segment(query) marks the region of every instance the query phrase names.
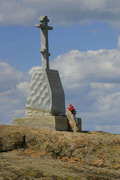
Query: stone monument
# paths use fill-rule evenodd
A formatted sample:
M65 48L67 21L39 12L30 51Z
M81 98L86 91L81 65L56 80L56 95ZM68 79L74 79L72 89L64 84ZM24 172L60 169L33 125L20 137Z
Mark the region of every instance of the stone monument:
M42 23L35 26L41 29L41 51L40 49L42 62L42 67L39 67L35 68L32 74L32 78L30 88L30 90L28 94L26 106L26 113L24 118L15 119L14 122L15 125L24 126L28 126L37 128L48 129L54 129L62 131L68 131L68 122L67 118L65 114L65 99L64 92L60 78L57 70L53 70L49 68L49 60L50 52L49 54L48 35L48 30L52 30L53 28L49 26L48 25L49 20L46 15L39 18L40 22Z
M52 30L53 28L49 26L48 25L49 20L47 16L41 17L40 18L40 22L42 23L35 26L41 29L41 51L40 49L41 54L42 64L42 68L39 68L33 71L32 80L29 94L28 95L26 107L26 116L32 116L55 115L65 115L65 100L63 88L61 82L58 71L49 69L49 55L50 57L48 42L48 30ZM37 113L36 115L36 111L37 109ZM39 110L39 114L38 112Z

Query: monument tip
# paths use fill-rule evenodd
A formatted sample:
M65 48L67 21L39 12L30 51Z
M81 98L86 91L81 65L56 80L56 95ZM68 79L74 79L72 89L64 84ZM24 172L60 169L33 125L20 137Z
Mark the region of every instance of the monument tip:
M48 23L49 21L49 20L47 16L40 16L38 20L41 22L47 21Z

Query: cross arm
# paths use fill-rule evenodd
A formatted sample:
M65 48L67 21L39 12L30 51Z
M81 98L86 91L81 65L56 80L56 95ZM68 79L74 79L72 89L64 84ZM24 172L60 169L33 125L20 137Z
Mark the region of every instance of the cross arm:
M41 24L35 24L35 28L36 27L43 29L46 29L47 27L47 30L53 30L53 27L49 26L46 27L45 25Z

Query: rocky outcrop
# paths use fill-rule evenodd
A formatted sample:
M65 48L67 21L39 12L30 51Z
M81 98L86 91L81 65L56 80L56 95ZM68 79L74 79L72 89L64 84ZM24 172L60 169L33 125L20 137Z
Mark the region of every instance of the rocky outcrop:
M119 161L120 153L120 135L113 134L101 132L84 132L80 133L70 132L60 132L52 130L41 130L25 127L18 127L14 126L0 125L0 180L9 179L44 179L76 179L105 180L109 179L113 180L116 179L120 179L120 159Z

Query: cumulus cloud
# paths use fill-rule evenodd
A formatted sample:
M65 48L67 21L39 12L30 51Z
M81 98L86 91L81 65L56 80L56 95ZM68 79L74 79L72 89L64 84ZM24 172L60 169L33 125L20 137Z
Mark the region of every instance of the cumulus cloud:
M34 22L34 20L36 16L36 9L33 8L28 6L29 7L25 6L24 5L24 1L10 0L3 0L5 1L0 1L0 24L4 26L11 25L30 25L33 20Z
M103 130L109 132L116 133L120 133L120 121L119 123L120 111L119 112L120 103L120 53L119 49L112 49L110 50L104 49L93 51L85 51L73 50L65 54L59 56L52 61L50 65L51 69L58 69L60 74L63 85L65 91L66 101L66 108L70 103L74 104L77 111L77 115L82 118L83 128L85 130ZM29 81L28 74L17 70L6 63L0 62L0 99L0 112L1 116L0 119L0 123L11 123L13 118L25 116L24 115L26 101L26 97L28 92L29 86ZM30 76L34 69L38 69L41 67L33 67L29 72Z
M27 95L29 87L29 82L23 81L24 82L19 82L16 86L17 89L22 93L24 94L22 95Z
M36 21L37 18L41 15L48 15L53 23L58 24L63 24L68 25L66 24L81 23L86 23L94 21L101 21L109 23L118 28L120 28L120 8L119 1L117 0L114 1L112 0L62 0L56 1L58 0L54 0L48 1L50 0L22 0L20 1L16 0L4 0L0 1L0 25L10 25L14 24L21 25L33 25Z
M69 77L69 81L73 83L73 81L75 82L79 80L85 81L86 79L89 83L90 81L94 82L98 82L98 81L103 83L105 82L116 83L116 81L119 81L118 76L120 68L120 64L119 59L120 55L120 51L116 50L117 49L109 50L102 49L100 50L94 51L94 50L82 52L78 50L73 50L69 52L66 54L59 56L52 62L52 66L59 69L62 73L62 77L63 75L64 79L68 79ZM65 70L64 72L63 70L63 66Z
M0 62L0 115L1 113L0 119L0 123L8 124L12 123L12 119L16 117L19 117L24 115L25 105L25 101L28 89L29 89L29 78L27 74L28 73L21 72L17 70L13 67L6 63L2 62Z
M97 130L97 126L103 127L105 124L104 131L107 126L106 131L110 131L116 133L120 132L119 128L112 130L112 125L116 126L119 125L119 118L120 114L119 110L120 104L120 78L119 80L120 74L120 51L116 49L108 50L102 49L95 51L88 51L82 52L77 50L73 50L65 54L58 56L51 64L52 69L58 69L60 73L63 84L67 95L66 100L67 107L70 103L76 104L75 105L78 110L78 115L83 118L83 126L87 128L92 130L93 128ZM110 123L113 122L113 124Z

